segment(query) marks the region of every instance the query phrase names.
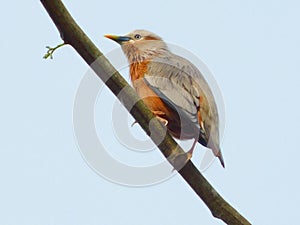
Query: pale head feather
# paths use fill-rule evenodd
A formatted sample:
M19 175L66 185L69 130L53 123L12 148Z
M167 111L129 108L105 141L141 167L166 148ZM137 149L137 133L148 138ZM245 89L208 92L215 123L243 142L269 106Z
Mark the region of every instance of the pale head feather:
M130 37L130 40L123 43L121 44L122 48L130 63L137 62L141 62L145 60L150 60L160 55L165 55L168 51L167 45L166 44L162 39L162 38L155 34L149 31L145 30L135 30L124 36L129 37Z

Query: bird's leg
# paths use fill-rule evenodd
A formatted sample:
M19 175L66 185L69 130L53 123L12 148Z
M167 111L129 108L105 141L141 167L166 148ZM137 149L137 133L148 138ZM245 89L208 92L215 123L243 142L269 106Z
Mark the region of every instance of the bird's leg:
M191 159L192 158L193 152L195 148L197 141L196 137L195 139L190 150L187 152L187 156L189 156L186 158Z

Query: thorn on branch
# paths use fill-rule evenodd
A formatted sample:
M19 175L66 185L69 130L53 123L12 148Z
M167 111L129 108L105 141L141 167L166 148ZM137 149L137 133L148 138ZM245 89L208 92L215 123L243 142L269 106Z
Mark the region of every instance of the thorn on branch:
M45 59L49 58L50 56L50 59L53 59L53 55L54 51L63 46L67 44L66 43L62 43L60 44L55 47L46 46L47 50L48 49L46 53L43 57Z

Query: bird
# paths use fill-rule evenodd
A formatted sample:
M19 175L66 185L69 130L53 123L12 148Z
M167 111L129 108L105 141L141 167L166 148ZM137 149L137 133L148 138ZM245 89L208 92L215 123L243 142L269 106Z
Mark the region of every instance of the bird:
M220 147L219 120L217 105L212 92L208 84L199 69L188 60L171 52L162 38L154 33L146 30L139 29L131 32L125 35L118 35L106 34L105 37L114 41L121 45L121 47L129 63L130 78L134 88L139 96L158 119L164 124L171 135L177 139L182 140L194 139L191 149L188 152L188 160L192 157L195 146L197 142L210 149L219 160L222 166L226 168Z

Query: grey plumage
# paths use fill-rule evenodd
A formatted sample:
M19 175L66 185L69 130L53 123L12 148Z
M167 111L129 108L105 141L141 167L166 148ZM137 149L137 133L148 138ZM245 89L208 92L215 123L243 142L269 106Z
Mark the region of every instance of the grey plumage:
M213 94L207 82L201 73L190 61L170 52L164 41L158 36L151 32L143 30L136 30L122 37L118 36L108 35L107 37L119 42L132 67L131 74L131 78L133 82L133 86L137 89L138 94L143 95L140 97L145 97L139 87L142 82L163 100L164 104L168 106L171 111L175 111L180 120L177 120L166 116L167 120L172 121L168 126L169 131L177 138L182 139L191 139L193 138L203 145L211 149L215 155L219 158L222 165L224 166L224 162L219 145L219 119L217 107Z

